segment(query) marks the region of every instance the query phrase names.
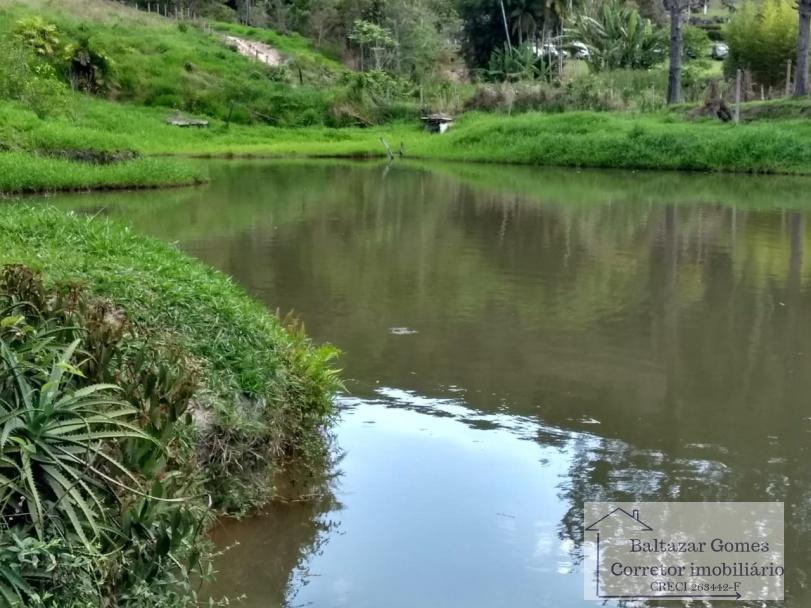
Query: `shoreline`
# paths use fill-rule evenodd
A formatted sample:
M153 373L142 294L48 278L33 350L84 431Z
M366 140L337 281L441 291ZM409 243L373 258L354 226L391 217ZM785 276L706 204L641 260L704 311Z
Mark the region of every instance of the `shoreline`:
M644 171L697 172L760 175L811 175L811 124L805 119L769 117L737 125L707 119L689 120L684 114L670 111L641 114L585 111L556 113L532 112L512 115L476 113L461 114L453 128L443 135L426 134L416 121L394 122L383 126L338 128L317 126L295 128L234 124L212 119L208 129L189 131L164 124L166 110L86 98L71 121L63 115L40 119L15 103L2 104L10 124L9 145L0 154L0 191L4 194L150 188L204 183L208 177L190 161L205 159L336 159L355 160L386 159L388 155L381 138L396 152L402 145L405 160L462 162L474 165L506 165L537 167L615 169ZM52 151L76 150L91 153L130 152L137 158L104 165L47 156Z

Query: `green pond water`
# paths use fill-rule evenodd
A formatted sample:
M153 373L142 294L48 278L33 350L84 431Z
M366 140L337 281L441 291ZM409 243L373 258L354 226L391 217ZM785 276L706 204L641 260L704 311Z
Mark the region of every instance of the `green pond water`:
M224 522L213 531L222 547L239 543L223 555L214 596L245 597L246 608L293 606L377 608L584 607L582 561L582 508L587 500L698 501L785 501L787 607L811 607L811 250L811 179L573 171L479 166L259 161L214 164L212 185L194 189L52 198L50 204L120 218L224 271L272 309L294 310L314 338L340 346L347 392L336 401L343 415L334 432L343 456L331 492L319 500L279 505L242 522Z

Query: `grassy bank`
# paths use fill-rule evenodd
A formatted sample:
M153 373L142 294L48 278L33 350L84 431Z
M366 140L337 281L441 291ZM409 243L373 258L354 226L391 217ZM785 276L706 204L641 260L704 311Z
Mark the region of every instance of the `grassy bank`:
M244 57L224 44L222 33L205 31L199 26L142 12L115 2L71 0L56 3L45 0L0 0L0 36L8 37L21 20L42 15L46 23L54 25L60 46L83 45L92 54L98 55L98 82L93 84L93 93L99 96L141 105L171 108L222 118L229 116L236 122L264 122L267 116L300 124L302 113L323 116L330 97L329 87L341 73L340 65L316 52L300 38L277 35L273 42L283 47L286 58L302 70L302 82L285 83L281 73ZM42 56L56 66L58 75L68 69L60 63L59 51L51 58Z
M260 126L230 125L214 120L208 129L183 130L164 125L166 110L88 100L73 111L71 117L42 119L17 104L0 104L0 116L6 119L0 129L0 138L14 146L43 151L66 149L130 149L146 155L254 156L379 157L387 154L379 138L384 138L396 151L402 142L407 158L579 167L799 174L811 174L811 125L797 117L808 102L788 104L790 118L767 118L784 114L777 104L753 104L744 110L762 118L736 126L715 120L691 120L682 112L663 112L639 115L594 112L528 113L517 115L465 114L448 134L437 136L425 134L416 122L369 128L336 129L323 127L288 129Z
M271 474L291 459L318 466L327 455L323 432L331 418L331 399L339 384L331 363L335 353L331 347L312 345L297 324L277 319L224 276L163 243L137 235L122 225L47 209L8 204L0 207L0 393L5 437L0 474L12 481L0 487L0 511L5 525L0 534L0 603L7 605L80 606L105 604L114 598L115 606L185 606L195 604L193 576L206 575L209 549L204 532L215 511L242 512L266 501L272 494ZM45 573L35 566L44 560L51 564Z
M0 68L0 193L147 187L195 183L207 179L201 167L177 158L154 160L149 156L260 156L383 157L386 153L381 138L410 158L552 166L800 174L811 173L811 130L806 121L811 105L807 100L744 104L742 125L723 124L714 119L690 120L687 107L665 110L657 103L603 103L640 92L661 89L662 70L623 70L597 75L582 75L560 86L549 83L524 87L490 86L498 102L466 105L491 111L464 113L449 134L435 137L423 133L417 120L415 96L382 74L354 73L319 51L303 37L232 24L179 22L102 0L64 2L0 0L0 49L10 57ZM224 34L263 41L282 52L283 65L260 65L226 46ZM209 128L181 129L165 123L178 109L209 120ZM630 111L531 111L509 114L538 107L553 110L624 108ZM90 69L76 68L77 57L88 58Z
M314 435L330 414L330 397L337 381L329 366L334 351L327 347L316 348L293 326L287 327L223 275L163 243L139 235L115 223L19 205L7 205L0 208L0 232L3 236L0 264L24 264L41 273L46 284L79 284L91 294L111 299L140 330L153 336L159 341L177 345L193 359L203 381L201 396L206 405L206 420L230 433L237 432L269 440L268 449L276 457L306 446L300 440ZM243 416L242 407L258 407L249 417Z
M203 171L191 163L150 158L145 158L108 164L100 164L45 157L25 152L0 152L0 193L24 193L58 191L78 191L104 189L126 189L189 185L205 182L206 177Z

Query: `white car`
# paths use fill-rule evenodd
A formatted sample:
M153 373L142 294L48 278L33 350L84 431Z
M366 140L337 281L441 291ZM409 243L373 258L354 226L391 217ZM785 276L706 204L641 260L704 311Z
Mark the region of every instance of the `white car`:
M721 42L717 42L712 45L711 58L718 60L723 60L728 56L729 52L729 48L727 44Z
M584 60L588 60L590 57L590 52L588 48L584 43L580 42L572 42L570 45L571 52L571 56L575 59Z
M546 59L551 58L556 59L560 56L566 57L567 55L566 51L560 49L552 43L546 43L540 46L534 45L533 49L537 57Z

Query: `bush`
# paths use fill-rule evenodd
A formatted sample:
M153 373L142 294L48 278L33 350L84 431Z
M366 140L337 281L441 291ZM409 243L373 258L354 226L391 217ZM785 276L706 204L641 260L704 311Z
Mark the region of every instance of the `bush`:
M662 61L666 47L666 39L662 30L656 28L651 21L642 17L637 9L628 6L618 0L611 1L599 5L594 15L581 14L576 17L566 35L588 46L590 53L588 64L595 72L619 68L642 69L650 68Z
M683 55L686 60L705 59L708 57L712 44L706 31L702 28L691 26L686 26L683 31Z
M187 431L190 420L183 416L195 386L192 372L166 349L137 340L125 315L108 301L87 298L80 289L69 285L46 291L38 276L22 266L6 266L0 279L0 474L4 482L0 490L0 596L6 604L35 606L102 605L113 595L118 606L183 606L195 598L190 575L206 561L205 505L183 497L199 495L204 478L186 466L195 455Z
M728 76L732 77L737 69L749 70L756 83L766 86L778 86L784 83L787 61L795 57L798 31L798 23L793 2L789 0L765 0L758 11L750 0L745 0L742 5L735 13L725 31L725 36L729 46L729 55L725 63L725 70Z
M55 69L43 57L14 39L0 41L0 56L4 57L0 65L0 98L18 101L27 106L41 118L51 115L64 113L70 108L68 91L58 77Z
M509 46L505 45L504 47L495 49L491 55L488 67L480 72L484 79L493 82L513 82L531 80L549 80L551 73L548 63L538 56L531 45Z
M560 84L554 83L523 82L479 85L464 105L465 109L492 112L524 112L536 110L555 112L579 110L612 111L654 111L664 106L664 73L659 70L616 70L593 74L586 74Z

